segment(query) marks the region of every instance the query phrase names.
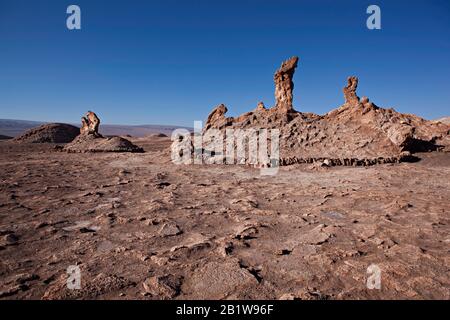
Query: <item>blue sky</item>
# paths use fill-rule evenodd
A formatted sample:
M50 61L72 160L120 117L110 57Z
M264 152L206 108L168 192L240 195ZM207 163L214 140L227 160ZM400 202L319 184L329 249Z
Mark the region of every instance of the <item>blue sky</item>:
M192 126L194 120L204 120L212 108L221 103L227 104L230 115L237 115L252 109L262 100L267 107L274 104L273 74L283 60L294 55L301 57L295 76L294 104L297 110L322 114L343 103L342 89L349 74L360 77L359 96L366 95L379 106L392 107L401 112L414 113L430 119L450 114L450 1L351 1L296 1L276 0L204 1L178 0L152 1L44 0L38 1L0 0L0 118L71 122L78 122L82 114L89 109L98 113L104 123L127 124L175 124ZM66 7L71 4L80 5L82 14L82 30L70 31L66 28ZM382 30L366 29L366 9L372 3L381 7Z

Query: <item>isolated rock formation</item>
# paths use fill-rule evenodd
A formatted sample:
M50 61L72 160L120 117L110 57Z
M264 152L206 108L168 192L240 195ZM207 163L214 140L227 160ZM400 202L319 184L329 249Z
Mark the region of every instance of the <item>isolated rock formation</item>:
M224 104L222 104L218 106L209 114L205 124L205 130L209 129L213 127L217 128L221 128L229 124L233 121L233 118L227 118L226 119L225 114L228 110Z
M45 124L27 131L23 134L17 137L12 140L18 142L35 143L68 143L74 140L78 136L79 132L79 128L72 125L59 123L52 123L48 124Z
M75 140L71 143L65 146L63 150L69 152L82 152L80 153L89 152L143 152L143 149L135 145L128 140L118 136L112 137L103 137L99 132L100 119L98 117L94 112L90 111L81 119L82 125L80 131L80 133Z
M391 163L415 160L411 153L427 151L448 150L450 145L450 126L441 122L429 121L414 115L398 113L393 109L386 109L378 107L366 97L359 98L356 91L358 83L358 78L354 76L347 78L347 84L343 89L345 104L323 115L294 111L292 90L293 86L292 78L299 58L294 57L284 62L279 70L274 74L276 105L272 108L266 109L261 102L257 108L236 118L226 117L227 108L223 103L213 110L206 121L205 131L211 128L223 130L230 128L237 129L280 129L280 165L299 163L327 162L327 165L370 165L382 163ZM269 165L264 163L260 165Z
M286 112L293 111L293 88L294 90L293 76L298 63L299 57L292 57L282 63L281 67L276 72L274 76L275 88L275 95L276 103L275 107L279 110Z
M81 134L88 134L99 135L98 128L99 130L100 120L97 115L93 112L92 111L88 111L86 115L81 118L82 124L80 131Z
M344 87L343 90L346 105L347 104L354 105L358 104L360 100L356 93L356 91L358 83L358 78L354 76L350 77L348 77L347 82L347 86Z

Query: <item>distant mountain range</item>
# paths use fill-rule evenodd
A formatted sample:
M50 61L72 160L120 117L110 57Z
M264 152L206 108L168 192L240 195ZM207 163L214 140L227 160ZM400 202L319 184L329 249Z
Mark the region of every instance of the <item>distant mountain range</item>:
M161 133L168 135L170 137L172 131L178 128L182 128L192 130L192 128L179 126L165 125L116 125L100 124L100 133L104 135L128 135L136 137L141 137L152 134ZM50 122L43 122L22 120L4 119L0 119L0 135L12 137L18 136L30 129ZM71 124L79 127L79 124Z

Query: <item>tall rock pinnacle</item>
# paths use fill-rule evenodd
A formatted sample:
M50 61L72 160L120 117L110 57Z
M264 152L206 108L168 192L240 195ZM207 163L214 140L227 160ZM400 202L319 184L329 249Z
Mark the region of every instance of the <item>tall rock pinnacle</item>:
M343 88L343 91L345 99L345 104L352 105L358 105L360 101L359 97L357 96L356 91L358 84L358 78L354 76L352 76L347 78L347 86Z
M281 66L276 72L274 76L275 88L275 95L276 103L275 107L279 110L287 112L293 110L293 92L294 84L292 80L299 58L295 56L283 62Z
M88 111L85 116L84 115L81 119L82 125L80 131L81 135L92 134L96 136L100 136L98 131L100 123L100 119L98 117L94 112L90 111Z

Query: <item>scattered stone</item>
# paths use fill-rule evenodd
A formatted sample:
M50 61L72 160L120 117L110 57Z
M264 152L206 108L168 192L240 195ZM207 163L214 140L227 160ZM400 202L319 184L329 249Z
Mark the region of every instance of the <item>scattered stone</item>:
M239 240L242 240L251 239L255 238L258 233L258 230L256 225L250 224L251 225L247 225L238 227L238 229L235 235L235 238Z
M77 153L96 152L131 152L140 153L145 151L142 148L135 145L128 140L118 136L110 137L103 137L98 131L100 121L95 113L89 111L86 116L82 118L82 127L78 136L70 143L63 148L64 151Z
M4 239L5 243L11 245L18 243L19 239L19 237L13 233L11 233L6 235L5 234Z
M318 245L322 244L327 241L330 237L331 235L325 232L324 231L325 225L321 224L316 227L309 231L310 232L302 233L299 237L299 242L305 244L309 244Z
M155 296L160 299L170 299L176 296L180 293L180 289L182 281L182 277L170 274L168 275L151 277L147 279L143 282L143 286L145 291L153 296Z
M223 299L235 292L241 292L244 287L254 287L258 286L258 282L254 276L245 269L240 267L238 261L221 261L219 262L211 262L195 270L191 277L187 279L184 286L193 299Z
M39 276L35 274L31 274L25 273L27 274L21 274L17 276L15 282L18 284L25 284L25 283L37 280L39 280Z
M163 266L167 264L169 262L169 258L167 257L154 255L150 257L150 259L151 261L159 266Z
M159 231L159 234L164 237L178 235L182 233L182 231L175 222L168 222L168 223L164 223Z
M180 244L171 248L170 250L171 252L175 252L182 249L186 249L191 252L192 251L199 250L205 248L207 248L211 246L210 238L205 236L199 233L195 233L190 235Z
M41 222L36 224L35 229L40 229L49 225L47 222Z
M92 223L89 221L88 221L82 220L84 221L79 221L75 222L75 224L71 226L62 228L65 231L71 231L80 230L80 229L89 227Z
M295 295L294 295L291 293L285 293L287 294L282 294L284 295L280 296L279 300L294 300L296 299Z

